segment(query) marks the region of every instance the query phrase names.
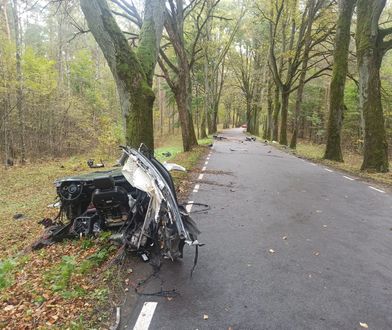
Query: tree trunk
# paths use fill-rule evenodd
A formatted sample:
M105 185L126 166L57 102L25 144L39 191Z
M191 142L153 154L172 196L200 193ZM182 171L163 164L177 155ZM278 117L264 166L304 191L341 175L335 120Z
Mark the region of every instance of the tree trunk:
M278 141L279 137L279 114L281 106L280 99L280 90L278 86L275 87L274 101L273 120L273 130L272 134L273 138L273 141Z
M152 151L154 146L153 131L153 104L155 96L151 88L163 26L165 1L161 0L146 0L144 19L141 29L139 44L136 53L132 50L116 22L105 0L81 0L80 4L90 30L103 52L116 82L122 112L125 118L126 130L126 141L129 146L137 147L144 142Z
M315 0L310 0L309 3L308 26L307 24L304 40L305 44L302 62L300 75L298 85L296 101L295 105L294 118L293 132L290 144L290 149L296 149L299 122L299 118L301 110L303 98L303 93L304 89L309 57L310 48L312 40L312 28L314 19L316 12L316 7Z
M206 127L207 129L206 124L207 120L206 109L204 108L202 112L202 115L200 127L200 138L202 139L207 138Z
M281 107L281 117L280 134L279 143L282 145L286 145L288 144L287 139L287 120L288 114L289 96L290 94L288 88L285 86L283 86L281 96L282 100Z
M327 131L327 142L324 157L326 159L342 162L343 161L343 157L341 149L341 129L343 120L344 102L344 91L348 65L348 55L350 39L350 28L353 11L355 6L356 0L339 0L339 16L337 24L335 40L334 59L332 78L330 85L329 108L329 115Z
M209 111L210 105L210 89L209 85L208 68L208 57L206 53L205 55L204 68L204 104L201 123L200 128L200 136L202 139L207 138L207 132L206 134L207 126L207 115Z
M300 112L302 104L304 87L304 81L306 73L304 70L301 74L299 85L297 91L297 95L295 107L294 122L293 128L293 132L290 143L290 148L292 149L296 149L298 132L299 120Z
M25 134L25 121L24 104L23 95L21 59L21 37L20 24L18 10L18 0L13 0L14 29L15 30L16 60L16 76L17 86L16 101L17 105L19 126L20 142L20 153L21 163L25 165L26 157Z
M356 40L357 50L357 60L359 75L359 94L360 104L363 114L365 127L364 142L364 157L361 170L368 170L380 172L387 172L389 169L388 156L388 148L384 123L383 110L381 100L381 93L380 70L382 59L386 49L383 49L384 44L378 26L378 21L385 4L385 0L378 0L369 5L368 1L359 0L357 6L357 13L358 17L357 22Z
M191 91L192 91L190 78L189 71L188 72L181 71L179 75L179 83L175 93L181 127L183 146L184 151L189 151L195 146L197 146L197 141L193 123L193 119L191 113L192 97Z
M8 132L9 126L8 117L11 111L11 95L9 86L10 76L5 62L1 62L2 71L1 69L2 76L1 77L4 83L1 87L4 87L3 104L3 113L1 113L3 121L2 124L3 132L3 140L4 160L4 164L6 168L14 163L10 156L9 131ZM6 40L11 43L11 37L8 19L7 8L8 0L2 0L2 17L3 19L1 29L4 30L6 36Z
M265 137L267 140L271 140L272 136L273 128L273 109L272 90L272 82L270 79L268 83L267 100L267 113L266 128L266 132Z
M246 114L247 128L247 132L251 133L251 132L253 129L252 112L252 100L250 95L247 95L246 98Z
M213 95L213 106L211 120L211 125L210 134L216 133L217 131L218 117L219 106L223 88L224 83L225 63L225 59L223 59L222 62L221 66L221 70L219 73L219 66L216 71L215 84L215 92Z

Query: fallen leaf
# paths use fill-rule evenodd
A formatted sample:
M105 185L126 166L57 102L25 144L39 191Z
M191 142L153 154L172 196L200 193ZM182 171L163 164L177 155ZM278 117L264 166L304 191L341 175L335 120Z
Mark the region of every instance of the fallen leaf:
M4 311L10 311L14 309L16 307L12 305L7 305L4 309Z
M275 254L275 250L271 249L269 249L269 253L273 254L274 252Z
M369 324L365 323L360 322L360 324L359 322L360 326L366 329L368 329L368 325Z
M206 314L204 314L203 317L204 320L208 320L208 315Z
M320 252L317 251L315 252L312 253L316 256L319 256Z
M167 297L168 302L169 301L172 301L173 299L173 297Z
M282 238L283 240L287 240L287 236L283 236Z

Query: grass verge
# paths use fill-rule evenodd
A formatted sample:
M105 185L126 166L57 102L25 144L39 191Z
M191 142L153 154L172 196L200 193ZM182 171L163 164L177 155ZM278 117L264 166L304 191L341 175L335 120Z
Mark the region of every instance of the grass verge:
M104 234L96 239L85 239L63 242L38 251L23 253L24 248L36 240L42 232L42 227L36 222L45 217L55 217L57 210L47 208L48 204L52 203L55 197L53 181L57 178L91 171L80 156L71 158L51 161L38 164L31 164L21 167L14 167L7 170L1 169L0 196L0 328L9 329L61 328L72 329L83 329L101 326L108 328L111 311L110 291L113 286L114 279L118 280L115 267L108 267L118 251L107 240L109 234ZM171 152L171 157L159 157L160 159L178 163L191 172L208 149L201 145L190 152L182 152L176 145L158 149L158 153ZM174 172L173 177L180 197L184 196L190 183L190 173ZM200 141L202 145L211 143L210 139ZM106 163L115 163L113 158Z
M392 188L392 172L384 173L373 173L360 170L362 162L362 156L357 153L343 150L343 154L344 162L342 163L323 159L325 149L325 145L313 144L302 141L297 144L297 149L293 151L282 147L276 144L272 144L280 149L293 154L299 157L307 159L342 171L356 176L368 181L374 182ZM392 162L390 162L390 168L392 171Z

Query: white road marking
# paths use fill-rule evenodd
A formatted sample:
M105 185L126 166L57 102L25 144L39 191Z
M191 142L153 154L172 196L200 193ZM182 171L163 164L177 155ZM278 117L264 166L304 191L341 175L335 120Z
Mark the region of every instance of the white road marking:
M323 168L327 171L330 172L334 172L334 171L327 168Z
M198 178L198 180L202 180L204 175L205 174L201 173Z
M350 181L354 181L355 179L347 176L343 176L344 178L350 180Z
M372 186L370 186L368 187L376 191L383 193L384 193L386 192L382 190L374 187Z
M202 169L202 173L203 172L206 170L206 166L205 165Z
M195 193L197 193L200 187L200 185L198 184L196 184L193 191Z
M186 210L189 214L190 213L194 202L192 201L188 201L188 204L186 206Z
M159 303L155 302L145 302L141 311L134 327L133 330L148 330L157 305Z

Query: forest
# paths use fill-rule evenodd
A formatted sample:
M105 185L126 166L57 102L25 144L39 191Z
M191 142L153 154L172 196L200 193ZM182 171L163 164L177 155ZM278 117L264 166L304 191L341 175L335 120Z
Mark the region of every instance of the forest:
M287 317L288 323L265 324L264 328L359 328L382 328L390 319L387 309L390 253L390 188L392 184L392 41L392 3L385 0L0 0L0 329L112 329L119 311L130 314L143 294L159 301L158 313L166 305L180 317L191 313L200 328L238 328L260 328L262 323L252 327L245 322ZM152 214L145 190L133 194L114 185L113 170L105 171L118 159L120 145L124 145L121 177L133 187L134 183L123 177L129 159L139 159L136 169L155 174L153 186L171 193ZM92 193L101 193L90 177L89 196L82 183L73 196L69 184L67 195L61 195L63 183L76 183L85 173L107 176L102 191L123 194L122 203L93 203ZM175 264L171 254L161 255L166 268L160 274L145 261L148 249L160 252L173 241L195 245L196 253ZM200 242L175 236L168 206L191 228L193 216L201 233ZM110 226L96 226L98 219L113 220L128 234L112 235ZM178 276L191 291L162 290ZM160 174L168 161L178 163L185 171ZM143 291L150 280L160 280L161 292ZM131 250L127 241L115 244L112 236L138 242L137 249ZM75 225L88 216L88 235ZM95 160L105 164L103 173L89 167ZM204 245L192 282L187 276L194 271L198 258L198 247ZM53 225L64 240L55 245ZM142 246L142 229L155 229L155 237L146 231ZM154 225L143 225L154 213ZM73 236L65 236L63 229L74 230ZM219 324L219 316L234 322ZM135 150L143 143L148 147L139 153ZM176 328L190 328L188 323ZM239 310L225 308L238 305ZM185 234L185 227L176 230ZM243 312L244 318L234 319Z
M362 159L361 170L387 173L392 142L392 57L388 51L392 46L391 7L385 0L370 1L362 0L273 0L236 1L226 0L152 0L138 1L116 0L56 0L50 1L2 0L0 28L0 142L1 162L6 167L44 159L68 157L96 150L102 154L112 154L118 144L138 145L142 142L151 148L160 146L177 136L186 152L198 144L197 139L213 134L222 128L237 127L246 124L249 133L295 150L297 145L316 144L323 148L323 158L343 163L346 151L360 155Z

